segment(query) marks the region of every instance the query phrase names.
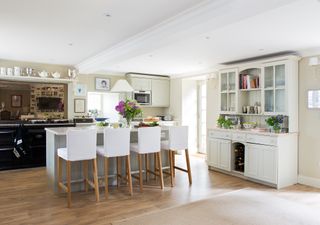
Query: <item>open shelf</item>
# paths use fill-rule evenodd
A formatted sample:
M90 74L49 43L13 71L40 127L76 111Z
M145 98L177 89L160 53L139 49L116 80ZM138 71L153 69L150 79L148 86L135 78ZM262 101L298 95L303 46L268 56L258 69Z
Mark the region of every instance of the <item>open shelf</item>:
M48 78L25 76L17 76L1 75L0 78L0 80L17 81L35 82L55 83L71 83L75 81L75 79L63 78L56 78L46 77Z
M250 89L241 89L239 90L243 92L250 91L261 91L261 88L252 88Z

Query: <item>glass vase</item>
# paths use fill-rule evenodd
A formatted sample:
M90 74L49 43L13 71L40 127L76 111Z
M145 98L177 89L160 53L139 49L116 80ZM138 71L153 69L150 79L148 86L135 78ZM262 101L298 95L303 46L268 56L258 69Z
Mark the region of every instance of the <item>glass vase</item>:
M126 118L126 126L127 128L131 128L131 118Z

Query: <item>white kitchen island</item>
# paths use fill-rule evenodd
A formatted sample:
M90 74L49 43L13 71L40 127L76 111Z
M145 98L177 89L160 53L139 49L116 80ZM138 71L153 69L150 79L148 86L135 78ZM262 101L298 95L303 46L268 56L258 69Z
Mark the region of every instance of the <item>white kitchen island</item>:
M46 128L46 164L49 188L50 188L55 192L57 192L57 168L56 170L57 162L56 164L57 156L57 149L62 147L66 147L66 134L68 130L73 129L88 129L88 127L84 128L64 127L60 127L56 128ZM81 162L72 162L72 176L72 191L84 190L83 183L83 170ZM136 173L138 170L138 164L137 155L133 152L131 152L131 163L132 173ZM115 178L116 168L116 160L111 157L109 167L109 178ZM102 178L104 177L104 162L102 157L97 157L98 171L98 176ZM103 145L103 132L104 128L93 126L92 128L97 128L97 145ZM167 167L169 164L168 157L166 152L162 152L162 161L163 167ZM137 129L132 128L131 133L131 142L137 142ZM162 127L161 136L162 140L166 140L168 137L168 130L166 127ZM150 168L153 169L154 164L153 155L149 156L149 160ZM63 180L65 180L65 172L66 170L65 163L62 163L63 173ZM125 172L125 163L123 162L121 167L124 175ZM89 174L91 174L92 167L89 162ZM113 179L110 183L111 184L117 180Z

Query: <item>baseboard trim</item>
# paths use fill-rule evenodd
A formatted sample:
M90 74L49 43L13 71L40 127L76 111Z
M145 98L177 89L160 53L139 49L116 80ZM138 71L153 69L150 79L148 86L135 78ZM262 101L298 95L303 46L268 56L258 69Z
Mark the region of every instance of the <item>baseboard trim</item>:
M314 187L319 188L320 188L320 179L316 178L310 177L299 175L298 178L298 183L301 184Z

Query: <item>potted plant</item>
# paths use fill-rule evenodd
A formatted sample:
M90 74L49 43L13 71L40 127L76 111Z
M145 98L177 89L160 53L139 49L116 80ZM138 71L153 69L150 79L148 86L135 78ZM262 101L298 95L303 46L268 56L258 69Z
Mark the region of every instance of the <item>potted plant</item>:
M284 118L284 116L282 115L278 115L276 116L272 116L270 117L265 120L268 126L272 128L273 129L275 133L279 133L281 130L281 126L283 122Z
M219 116L217 120L217 124L219 128L222 128L223 124L224 124L225 120L223 116Z
M232 124L232 121L229 119L228 119L224 121L223 126L225 129L230 129Z
M126 101L121 100L115 108L118 113L124 118L126 119L127 125L129 127L130 127L131 121L138 115L142 113L140 106L138 106L137 102L129 99L124 100Z

